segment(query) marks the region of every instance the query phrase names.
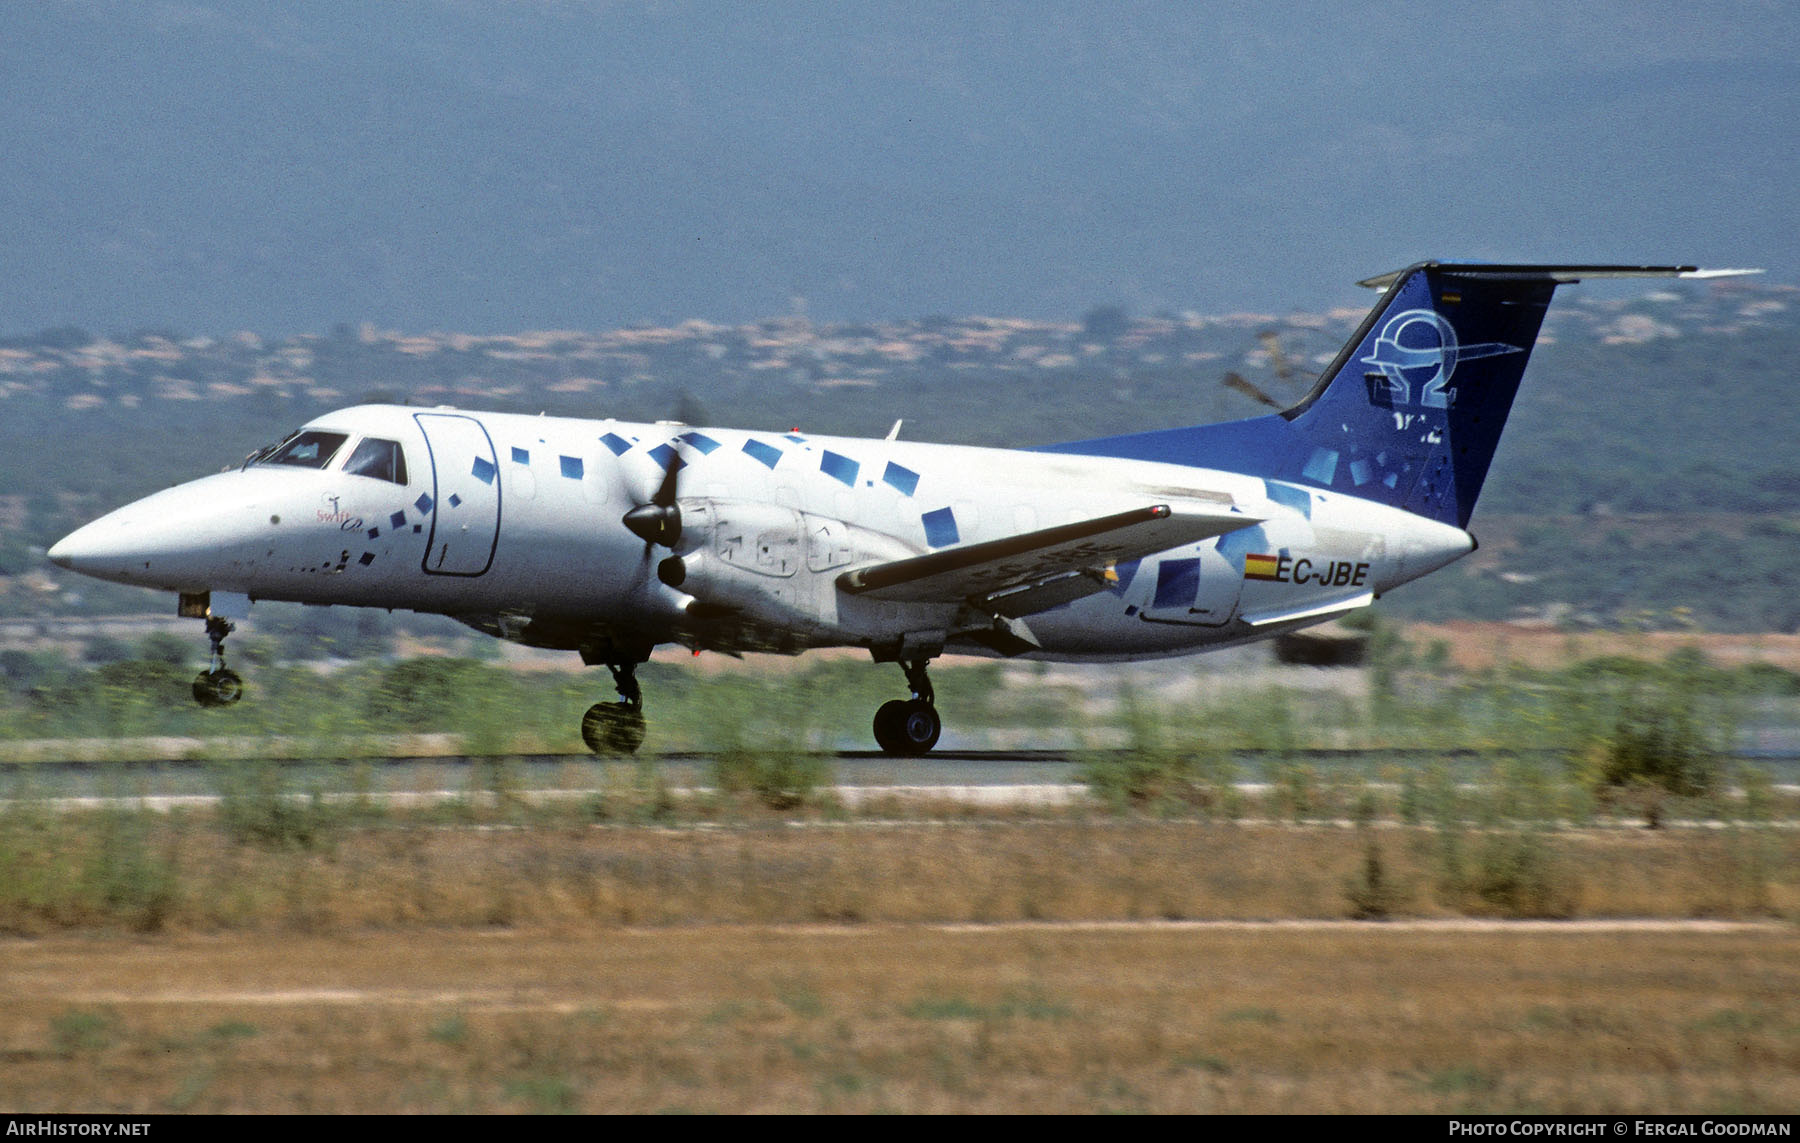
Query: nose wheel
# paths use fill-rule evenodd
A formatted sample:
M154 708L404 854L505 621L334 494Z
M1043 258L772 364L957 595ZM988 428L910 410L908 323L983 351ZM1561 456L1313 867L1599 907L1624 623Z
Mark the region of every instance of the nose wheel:
M642 693L635 677L635 663L607 664L613 675L621 701L596 703L584 715L581 726L582 738L592 753L612 756L636 754L646 736L646 724L642 710Z
M592 705L583 717L581 728L583 740L591 751L598 755L635 755L646 735L646 725L641 709L622 703L603 702Z
M223 647L225 638L234 630L234 625L227 620L215 616L206 618L206 631L211 644L209 668L195 677L192 687L193 698L200 706L212 708L233 705L243 697L244 689L241 677L225 666Z
M205 707L228 706L239 701L243 694L243 685L240 675L228 669L204 672L195 677L192 689L193 697L198 704Z
M873 721L874 736L879 747L889 755L910 756L924 755L935 746L941 734L942 723L934 704L934 692L926 672L929 659L902 664L914 695L910 699L889 701L878 708Z

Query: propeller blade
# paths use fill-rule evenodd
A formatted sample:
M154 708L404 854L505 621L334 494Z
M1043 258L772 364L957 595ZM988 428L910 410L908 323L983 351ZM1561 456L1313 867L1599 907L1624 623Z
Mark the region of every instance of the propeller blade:
M687 465L671 445L660 446L657 451L667 450L668 459L659 485L647 503L636 506L621 517L625 527L646 543L646 556L653 544L673 549L680 541L682 526L681 512L677 501L680 470Z
M1223 378L1221 383L1228 388L1241 393L1260 403L1279 410L1285 407L1258 387L1235 372L1229 372Z
M679 455L672 453L670 462L665 469L663 478L658 488L651 498L651 503L664 508L674 508L676 501L679 471L687 465Z
M1285 383L1291 380L1292 368L1281 345L1278 333L1274 330L1264 330L1259 333L1258 337L1269 356L1272 367L1278 379Z

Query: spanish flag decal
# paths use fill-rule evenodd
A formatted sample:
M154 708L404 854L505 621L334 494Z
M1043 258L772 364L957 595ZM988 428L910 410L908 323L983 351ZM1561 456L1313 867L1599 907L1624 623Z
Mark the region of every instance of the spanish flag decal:
M1245 554L1244 578L1248 580L1273 581L1278 580L1278 556L1269 554Z

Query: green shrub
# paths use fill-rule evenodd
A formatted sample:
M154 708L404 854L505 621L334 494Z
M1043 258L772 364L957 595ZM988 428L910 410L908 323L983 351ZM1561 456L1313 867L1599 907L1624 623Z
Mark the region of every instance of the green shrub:
M1562 918L1574 915L1578 905L1579 881L1553 851L1544 834L1536 829L1519 830L1493 830L1480 835L1473 857L1461 856L1453 866L1447 862L1439 882L1444 899L1469 913L1517 918Z
M502 679L490 667L469 659L443 658L414 658L397 663L385 671L367 696L365 714L374 725L388 725L396 715L416 716L419 711L435 726L456 715Z
M1379 846L1372 831L1365 831L1365 851L1363 861L1356 875L1346 881L1345 889L1346 897L1351 907L1351 918L1359 920L1385 920L1405 903L1406 895L1388 872Z
M713 779L718 790L731 795L751 794L767 808L779 811L796 809L816 802L822 789L832 784L831 767L824 757L812 752L780 747L761 748L737 744L719 752L715 758Z
M1128 744L1122 751L1091 752L1076 775L1098 799L1116 812L1139 811L1220 813L1234 817L1239 809L1233 770L1227 750L1211 741L1172 742L1165 728L1129 694L1125 698Z
M273 849L294 849L309 850L324 848L335 835L338 817L317 788L304 794L291 790L281 763L265 759L222 763L215 769L214 778L219 793L219 819L233 841Z
M121 918L137 931L152 932L162 929L179 895L179 879L175 860L152 853L148 837L149 825L147 811L102 810L97 823L98 839L85 872L86 887L105 914Z
M1635 704L1621 712L1601 762L1599 781L1602 786L1624 786L1642 780L1679 796L1700 796L1710 791L1716 782L1719 754L1684 711Z
M1675 655L1663 664L1595 664L1596 683L1603 686L1607 676L1629 680L1613 695L1611 717L1576 756L1576 769L1586 785L1607 801L1637 801L1652 825L1659 823L1663 797L1705 797L1717 791L1736 720L1731 699L1736 679L1730 674L1710 667L1696 655Z

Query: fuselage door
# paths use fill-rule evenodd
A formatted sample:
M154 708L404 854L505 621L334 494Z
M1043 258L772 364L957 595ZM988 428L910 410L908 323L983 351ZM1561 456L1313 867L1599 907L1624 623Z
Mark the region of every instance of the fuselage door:
M426 438L433 474L432 505L424 510L430 517L430 538L423 561L423 570L433 575L480 576L490 568L497 544L501 506L500 472L491 438L478 420L462 414L420 413L414 415Z

